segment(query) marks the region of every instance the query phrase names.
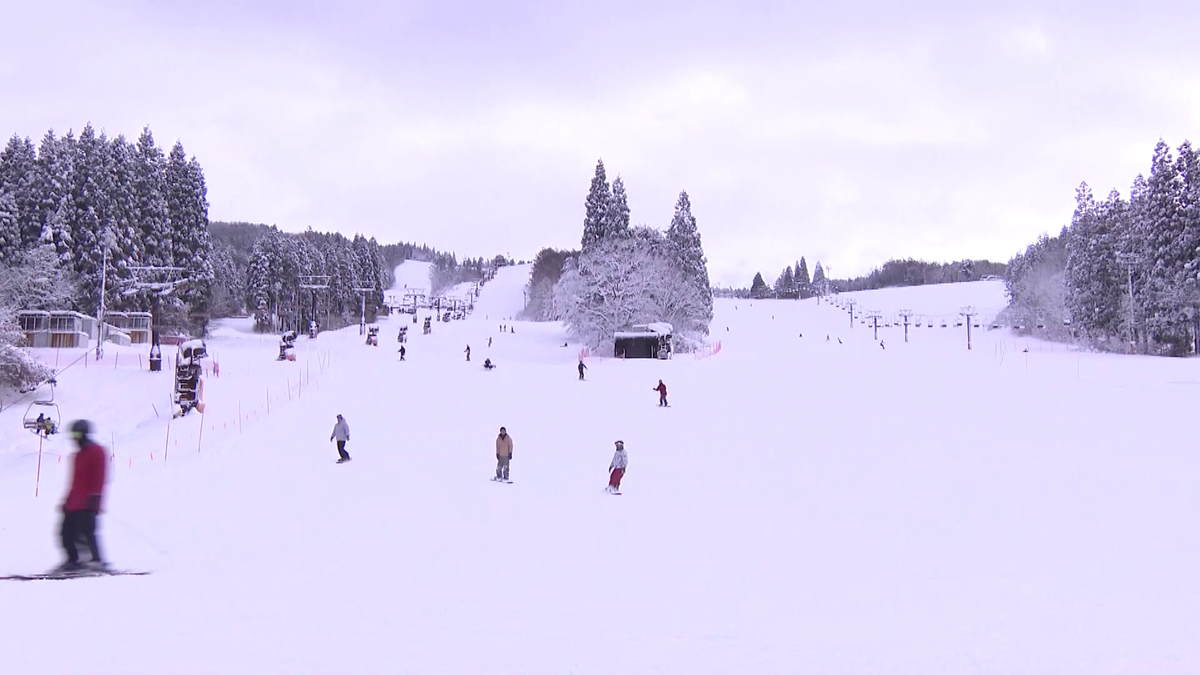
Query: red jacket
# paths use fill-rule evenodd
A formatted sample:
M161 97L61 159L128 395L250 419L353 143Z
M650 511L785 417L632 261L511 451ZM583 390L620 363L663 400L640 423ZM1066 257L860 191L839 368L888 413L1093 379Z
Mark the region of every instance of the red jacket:
M88 440L75 455L71 487L67 496L63 507L63 511L82 511L92 509L94 497L94 508L99 512L105 484L107 455L103 447Z
M653 388L660 393L660 396L667 396L667 389L665 384L661 383L657 387Z

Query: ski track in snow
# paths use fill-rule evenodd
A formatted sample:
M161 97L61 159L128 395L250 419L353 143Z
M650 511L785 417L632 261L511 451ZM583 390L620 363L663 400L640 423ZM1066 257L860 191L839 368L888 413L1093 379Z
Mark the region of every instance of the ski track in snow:
M366 346L356 327L297 340L297 362L277 362L277 337L252 334L244 320L225 321L208 343L221 372L205 379L206 414L170 422L152 412L170 397L171 370L152 375L136 365L141 350L108 346L105 361L77 364L59 377L63 422L88 416L114 454L101 533L105 553L116 567L154 570L154 575L0 585L0 671L16 673L1046 673L1200 672L1200 571L1198 459L1180 425L1195 407L1200 361L1088 354L981 328L967 352L964 329L945 328L879 329L886 351L841 310L813 301L717 301L711 337L723 350L701 361L684 354L669 362L591 358L585 383L574 373L579 351L559 325L512 322L516 333L499 333L497 318L519 311L528 268L505 268L484 289L471 319L410 332L406 363L397 363L395 336L408 314L382 319L379 348ZM39 573L60 562L55 535L68 470L66 438L53 437L41 456L40 496L34 497L38 440L20 428L20 405L0 413L0 573ZM996 284L978 283L855 294L864 308L939 313L961 304L994 305ZM514 438L513 486L493 486L495 433L504 424ZM630 461L620 500L603 491L615 439L625 440ZM353 462L338 467L329 434L339 411L350 421ZM662 377L673 407L659 410L652 387ZM42 350L41 358L66 363L83 352Z

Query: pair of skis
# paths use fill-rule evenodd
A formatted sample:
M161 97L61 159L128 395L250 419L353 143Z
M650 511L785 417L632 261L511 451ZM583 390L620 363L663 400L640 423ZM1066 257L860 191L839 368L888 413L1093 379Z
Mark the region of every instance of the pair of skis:
M153 573L149 571L122 570L116 569L84 569L65 571L55 571L39 574L0 576L0 580L25 581L58 580L114 576L144 576Z

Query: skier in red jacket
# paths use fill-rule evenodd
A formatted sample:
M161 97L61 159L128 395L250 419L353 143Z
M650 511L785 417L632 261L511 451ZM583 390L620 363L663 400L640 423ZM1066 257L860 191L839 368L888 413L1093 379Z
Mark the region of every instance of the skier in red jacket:
M101 509L106 476L107 455L104 448L91 439L91 424L86 420L77 420L70 426L70 435L76 442L79 448L73 459L73 471L71 487L61 508L63 516L60 538L68 559L59 569L65 571L79 570L84 567L79 561L77 542L81 539L87 544L91 558L89 565L94 568L104 568L96 535L97 517Z
M667 387L660 378L657 386L653 389L659 393L660 397L660 406L668 406L667 397Z

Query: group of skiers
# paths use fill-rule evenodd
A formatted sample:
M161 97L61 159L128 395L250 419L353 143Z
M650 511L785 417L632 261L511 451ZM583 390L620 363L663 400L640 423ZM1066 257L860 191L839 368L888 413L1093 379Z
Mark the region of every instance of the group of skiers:
M495 442L495 448L497 463L494 481L511 483L509 476L514 444L512 438L507 432L506 427L501 426ZM618 439L615 443L615 453L608 469L609 475L609 480L605 490L610 493L619 494L620 484L628 464L628 460L623 441Z

